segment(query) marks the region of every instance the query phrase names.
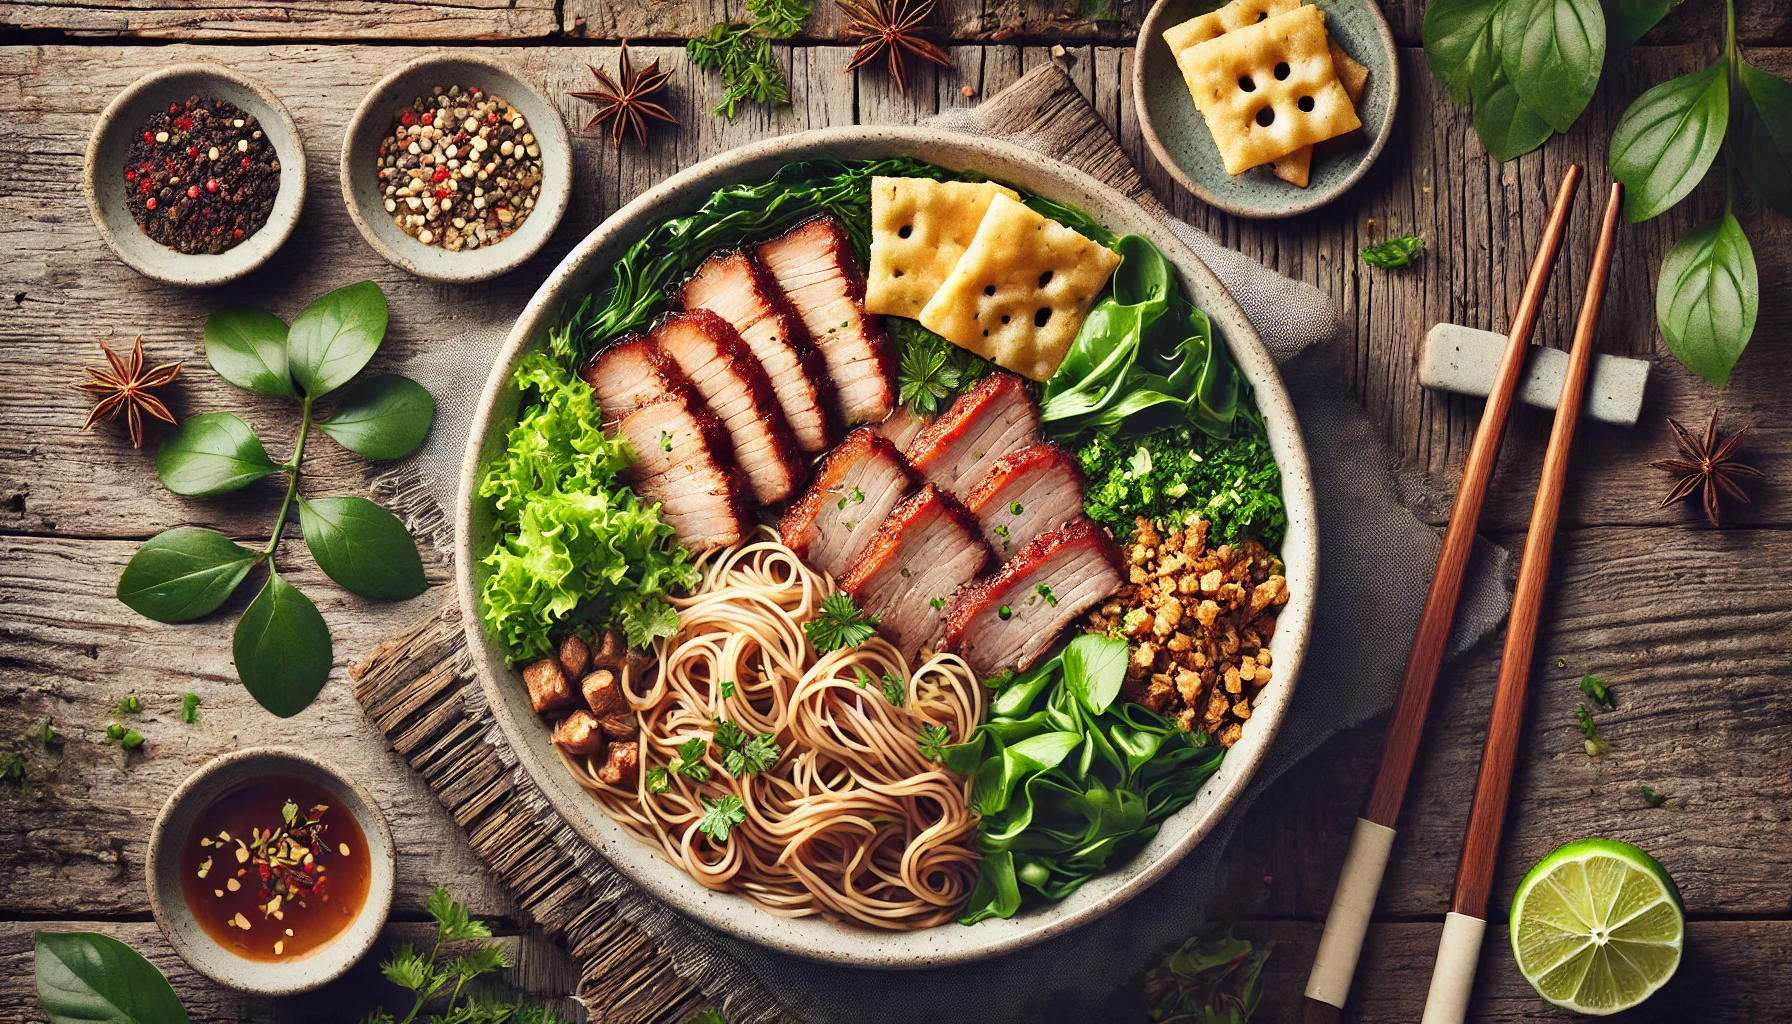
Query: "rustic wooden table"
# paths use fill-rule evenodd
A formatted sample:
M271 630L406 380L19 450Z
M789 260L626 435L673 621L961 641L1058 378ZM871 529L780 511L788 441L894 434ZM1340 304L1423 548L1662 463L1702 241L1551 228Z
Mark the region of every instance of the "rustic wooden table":
M98 928L136 945L168 974L197 1021L347 1020L391 992L367 963L321 998L260 1002L212 986L175 957L149 916L142 873L149 822L170 791L199 764L230 748L277 741L325 751L371 788L388 814L401 850L393 935L419 934L427 889L441 883L506 929L521 958L517 984L545 998L570 992L577 979L563 953L519 927L514 906L487 881L454 823L369 726L341 677L378 639L436 610L446 589L398 606L362 602L325 583L298 543L282 549L289 575L316 596L335 636L338 677L306 713L282 722L259 710L233 678L229 617L169 627L138 617L112 597L117 574L143 538L180 523L263 537L279 495L256 487L234 501L183 501L155 483L152 459L110 428L78 433L88 400L68 386L100 351L142 333L151 361L187 360L174 394L179 415L234 408L282 451L291 417L222 383L204 367L199 328L213 308L248 301L290 317L313 295L362 278L380 282L392 304L385 365L475 325L506 322L565 251L622 203L675 170L757 137L830 124L915 122L947 107L975 104L1043 61L1065 66L1168 206L1232 246L1335 297L1348 327L1336 363L1394 451L1448 493L1481 403L1422 392L1415 377L1417 341L1438 320L1503 330L1554 183L1571 160L1587 166L1590 181L1536 338L1565 348L1605 182L1605 140L1623 108L1648 85L1705 65L1716 51L1720 8L1706 0L1684 4L1640 46L1612 61L1599 93L1571 134L1504 166L1485 155L1462 108L1439 92L1418 46L1422 0L1384 3L1400 43L1404 100L1391 143L1366 181L1322 212L1283 222L1244 222L1204 208L1155 168L1139 136L1128 83L1142 0L1114 0L1111 19L1085 20L1077 0L944 0L933 20L952 41L950 70L922 65L906 97L878 70L842 74L852 53L832 4L820 4L805 38L777 49L790 68L792 104L726 121L711 114L720 87L685 61L678 42L742 11L738 2L602 0L300 0L275 6L247 0L37 0L0 5L0 365L11 381L0 400L0 738L50 717L67 742L37 759L42 799L0 785L0 1020L40 1020L31 980L32 931L43 926ZM1786 1020L1792 943L1792 507L1792 398L1783 371L1792 323L1792 223L1746 198L1738 211L1755 245L1764 299L1754 342L1725 391L1690 376L1658 346L1651 281L1671 240L1722 203L1716 175L1669 216L1624 230L1599 349L1656 360L1640 427L1587 426L1576 456L1498 893L1557 843L1594 834L1631 840L1654 852L1681 884L1691 920L1686 961L1673 983L1631 1020ZM590 84L584 62L610 67L623 36L671 69L679 129L656 126L648 149L578 134L575 202L547 249L523 268L484 286L446 286L413 279L377 259L345 217L335 177L341 130L365 88L395 64L436 46L475 49L514 63L557 97ZM197 293L159 285L130 272L100 241L77 189L88 132L108 99L145 71L187 58L219 61L262 79L288 103L306 138L311 188L298 233L264 270L229 288ZM1247 815L1214 914L1251 938L1278 940L1262 1020L1292 1020L1345 841L1380 743L1380 723L1333 739ZM1376 1022L1417 1018L1447 897L1499 652L1496 638L1447 670L1352 1013ZM1716 404L1727 426L1751 426L1748 455L1771 476L1740 525L1718 532L1692 525L1688 509L1655 507L1670 480L1643 464L1672 448L1666 417L1699 424ZM1548 417L1521 409L1511 430L1484 528L1516 550L1524 531ZM1503 941L1488 942L1476 991L1477 1021L1554 1016L1517 975ZM1752 62L1792 77L1792 1L1747 0L1739 34ZM1619 708L1600 717L1612 752L1589 760L1572 717L1581 673L1611 680ZM1365 267L1356 247L1402 233L1430 243L1416 267L1399 274ZM311 462L316 493L364 493L365 466L321 449ZM121 696L141 697L144 747L130 754L99 742ZM183 725L176 711L187 690L203 696L199 723ZM568 125L581 126L590 108L562 97ZM1638 793L1644 782L1668 797L1652 810Z

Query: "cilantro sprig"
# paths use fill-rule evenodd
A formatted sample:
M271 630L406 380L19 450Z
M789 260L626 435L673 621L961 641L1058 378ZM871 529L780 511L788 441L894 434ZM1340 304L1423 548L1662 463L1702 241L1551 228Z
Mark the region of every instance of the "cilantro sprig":
M746 816L743 802L738 795L727 794L712 802L707 798L700 798L700 803L705 812L698 822L698 829L716 843L724 843L728 841L732 827L745 823Z
M819 654L836 650L857 647L874 636L878 617L859 608L851 596L843 592L837 592L824 599L816 616L802 626L806 635Z
M906 701L907 689L907 682L893 673L886 673L881 677L883 693L887 702L896 707L903 707Z
M942 725L929 724L922 727L921 734L917 742L919 752L923 758L931 762L943 762L945 758L945 749L950 743L949 729Z

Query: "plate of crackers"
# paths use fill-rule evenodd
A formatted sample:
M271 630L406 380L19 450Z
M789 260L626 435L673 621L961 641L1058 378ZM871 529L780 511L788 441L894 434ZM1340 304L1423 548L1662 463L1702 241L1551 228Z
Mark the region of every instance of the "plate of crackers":
M1399 97L1398 60L1393 35L1375 0L1234 0L1216 7L1211 0L1157 0L1143 23L1137 45L1133 87L1144 136L1155 157L1180 184L1211 205L1246 218L1279 218L1310 211L1340 195L1362 178L1387 143Z

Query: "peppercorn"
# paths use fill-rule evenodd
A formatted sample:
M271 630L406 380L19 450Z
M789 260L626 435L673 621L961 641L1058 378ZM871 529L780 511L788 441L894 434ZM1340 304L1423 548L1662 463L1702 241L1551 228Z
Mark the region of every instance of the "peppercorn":
M278 155L253 116L224 101L194 97L170 104L166 113L153 113L144 123L140 142L134 142L123 170L125 181L136 183L136 189L127 189L127 205L139 227L156 242L187 254L224 252L265 225L279 190L280 164ZM244 154L236 166L217 165L214 155L231 149ZM150 217L150 212L163 210L167 215Z

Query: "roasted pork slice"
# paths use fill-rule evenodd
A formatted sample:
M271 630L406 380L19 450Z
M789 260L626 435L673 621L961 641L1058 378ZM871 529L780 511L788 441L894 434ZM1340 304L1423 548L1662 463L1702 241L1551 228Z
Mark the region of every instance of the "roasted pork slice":
M926 481L933 482L963 501L998 459L1038 441L1039 421L1037 411L1020 377L1009 373L994 373L982 380L916 436L904 453Z
M890 440L900 450L905 450L908 446L933 419L919 415L906 406L898 406L891 415L875 427L878 433Z
M757 247L757 254L801 319L822 354L837 393L842 422L848 425L880 422L890 414L897 402L895 364L891 344L878 317L864 312L865 280L848 236L839 221L831 215L814 218Z
M1093 605L1119 590L1124 582L1122 552L1110 536L1092 521L1081 517L1065 527L1038 536L1018 552L996 574L965 589L952 604L947 619L946 648L959 653L980 676L988 677L1010 670L1025 670L1050 648L1062 630Z
M770 274L752 256L738 249L713 253L681 287L674 301L684 309L704 308L714 312L734 326L771 381L780 406L802 451L814 453L827 449L837 437L834 390L823 359Z
M924 647L937 647L945 630L944 613L956 592L992 564L994 556L978 531L977 521L961 504L937 486L928 483L897 505L876 532L875 536L840 580L840 588L852 595L862 608L878 616L877 630L913 663Z
M828 455L804 496L787 510L779 525L783 542L813 568L839 579L868 545L896 504L920 483L918 478L896 446L867 426L856 429Z
M683 390L688 383L678 365L650 339L629 334L599 353L580 370L580 375L593 390L607 422L612 422L644 403L666 394Z
M999 458L965 498L966 507L979 519L984 535L998 556L1005 559L1018 552L1036 536L1061 527L1082 515L1084 478L1075 456L1052 442L1039 442Z
M662 517L672 526L679 543L696 551L738 543L751 530L754 506L746 479L733 462L729 436L717 416L689 393L674 393L650 401L622 417L615 430L630 443L636 457L625 475L644 502L659 504Z
M735 460L751 483L755 499L761 506L781 502L790 497L800 484L806 464L783 415L763 367L727 321L707 309L697 309L664 317L648 336L674 362L695 391L722 422L731 437Z

